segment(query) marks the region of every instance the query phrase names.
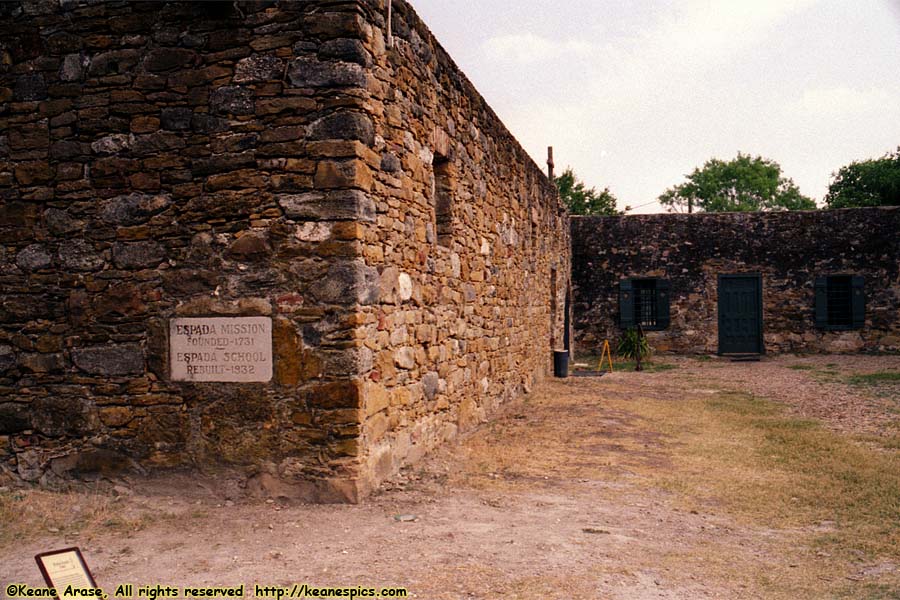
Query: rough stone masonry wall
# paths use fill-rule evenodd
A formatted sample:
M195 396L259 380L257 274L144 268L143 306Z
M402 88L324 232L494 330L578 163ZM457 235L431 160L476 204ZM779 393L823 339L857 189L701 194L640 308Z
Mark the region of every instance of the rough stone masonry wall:
M374 176L372 191L377 219L363 226L365 265L378 270L381 288L380 301L363 308L358 334L366 357L362 370L366 396L361 454L369 486L423 455L427 450L486 419L498 405L530 390L551 368L553 345L562 346L563 310L570 273L568 223L551 183L499 120L406 2L394 0L394 48L385 48L384 1L361 2L375 33L366 46L373 59L370 93L366 108L374 123L376 145L368 160ZM444 236L437 224L435 193L443 186L452 203L451 233ZM443 181L435 181L436 166L444 159Z
M645 215L621 217L580 217L572 219L573 253L573 277L576 337L582 348L598 349L604 339L616 340L622 332L618 326L618 282L628 277L657 277L671 280L671 326L665 331L647 333L656 350L686 353L715 353L718 346L717 300L717 274L756 272L762 274L764 343L767 352L814 352L900 351L900 211L897 207L803 212ZM834 274L852 274L865 276L866 314L865 327L856 331L825 331L814 327L814 278Z
M360 385L356 305L374 301L378 286L361 260L364 224L376 217L364 175L354 158L369 155L372 135L367 91L369 52L360 39L372 35L355 2L118 2L31 0L0 4L0 404L0 467L26 480L48 483L71 474L129 467L246 465L301 483L304 495L317 501L357 498ZM178 383L168 380L167 323L173 316L266 316L274 319L274 380L269 384Z

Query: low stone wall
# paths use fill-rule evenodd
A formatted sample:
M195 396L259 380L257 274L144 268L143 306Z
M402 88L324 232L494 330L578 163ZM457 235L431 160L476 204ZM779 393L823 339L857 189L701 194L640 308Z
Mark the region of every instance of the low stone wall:
M623 278L656 277L671 281L671 323L667 330L648 333L656 350L686 353L714 353L718 349L717 278L719 274L756 272L763 277L763 326L765 349L770 352L900 352L900 208L873 208L802 212L638 215L623 217L578 217L572 219L573 269L576 338L584 348L597 349L604 339L618 339L619 283ZM814 279L832 274L851 274L865 277L866 316L863 328L851 331L828 331L815 327Z

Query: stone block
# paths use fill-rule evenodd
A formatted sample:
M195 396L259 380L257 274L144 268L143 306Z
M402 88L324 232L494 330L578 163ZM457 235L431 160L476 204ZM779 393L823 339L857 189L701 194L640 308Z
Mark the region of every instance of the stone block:
M366 265L360 260L348 262L336 262L330 265L326 277L321 284L312 290L314 297L321 302L332 304L362 304L367 305L376 302L380 292L378 270Z
M272 250L271 246L266 238L260 235L254 234L246 234L233 242L229 247L226 254L229 258L245 262L252 262L264 260L272 254Z
M0 434L15 434L32 428L31 417L29 409L29 405L9 402L0 403Z
M35 271L49 267L53 261L52 255L46 247L42 244L31 244L20 251L16 258L16 265L21 269L28 271Z
M151 217L163 211L172 204L171 194L150 194L133 192L126 195L117 196L101 203L98 213L100 219L107 223L125 226L137 225L145 222Z
M315 188L320 189L355 188L365 191L370 191L373 184L372 175L368 167L364 162L357 160L347 161L321 161L318 165L315 177Z
M109 427L123 427L135 419L135 412L133 408L125 406L113 406L99 409L98 413L100 421L105 425Z
M75 271L92 271L101 268L104 264L103 258L97 253L92 245L86 241L81 239L62 241L58 248L58 258L60 263L65 269Z
M59 69L59 77L61 81L70 82L79 81L83 79L86 70L90 62L87 56L81 53L74 53L64 56Z
M166 253L164 248L158 243L154 241L141 241L143 242L123 243L117 243L113 245L112 255L113 261L118 268L125 269L136 269L156 267L166 259Z
M44 222L50 232L56 235L63 235L82 230L84 226L84 221L71 217L67 211L53 208L49 208L44 213Z
M115 345L111 345L82 348L76 348L71 351L72 359L76 367L89 374L103 376L121 376L142 374L145 370L145 364L143 351L139 345L133 344L121 344Z
M103 137L91 143L91 147L94 152L98 154L116 154L125 150L131 149L135 142L135 136L131 134L112 134Z
M197 54L195 51L183 48L173 48L164 47L153 49L148 53L143 62L144 68L151 73L167 71L179 68L187 67L194 64L197 59Z
M46 183L52 180L55 174L55 169L47 161L30 161L16 164L14 171L15 177L19 184L25 186Z
M11 369L16 363L16 355L13 347L8 345L2 344L4 345L0 345L0 375Z
M255 98L252 90L239 86L223 86L212 91L210 95L210 107L213 113L220 115L252 115L255 111Z
M353 380L342 380L338 381L317 384L306 390L305 394L311 407L331 411L335 409L359 409L363 407L363 396L360 382Z
M255 55L242 59L237 62L233 79L234 83L242 83L261 82L271 80L281 80L284 70L284 61L276 56L268 55Z
M394 363L398 368L410 370L415 368L416 364L415 350L410 347L405 347L394 350Z
M23 102L43 100L47 98L48 88L43 73L27 73L29 74L20 75L16 80L13 93L16 101Z
M391 403L391 397L386 388L381 384L373 382L367 382L365 385L365 408L367 417L373 415L387 408Z
M328 221L359 220L365 222L373 222L375 213L375 206L370 196L358 190L345 190L328 192L311 192L299 194L282 194L278 196L278 202L287 218L298 220L323 220Z
M84 435L92 433L97 429L99 423L95 409L90 401L85 398L50 396L35 399L32 405L32 424L35 429L48 436L54 437L68 435Z
M302 88L333 87L357 87L364 88L367 84L367 78L365 70L359 64L342 62L322 62L311 58L301 57L293 60L289 63L287 75L292 86Z
M340 111L321 118L310 125L309 139L314 141L335 139L346 140L358 140L368 146L374 145L374 127L370 118L363 113L352 111Z
M355 63L364 67L368 66L371 61L370 57L363 44L360 40L344 38L340 38L326 41L319 47L318 55L320 59L332 59L349 63Z

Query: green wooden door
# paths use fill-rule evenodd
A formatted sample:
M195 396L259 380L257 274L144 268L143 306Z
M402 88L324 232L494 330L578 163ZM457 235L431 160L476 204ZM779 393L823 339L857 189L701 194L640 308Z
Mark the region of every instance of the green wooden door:
M756 274L742 274L740 275L720 275L718 283L718 310L719 354L762 354L764 350L762 335L762 296L761 277Z

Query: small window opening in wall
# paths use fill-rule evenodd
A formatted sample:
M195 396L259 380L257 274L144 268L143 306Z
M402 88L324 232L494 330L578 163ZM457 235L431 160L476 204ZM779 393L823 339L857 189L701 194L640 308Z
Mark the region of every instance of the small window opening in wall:
M454 182L452 164L448 158L436 153L433 160L434 180L435 178L433 199L435 215L435 226L438 245L450 247L452 239L452 229Z
M827 312L828 324L831 326L850 326L852 322L851 305L851 280L850 276L833 276L828 278L827 289Z
M635 317L636 323L644 327L656 327L658 318L657 303L656 280L634 280L635 308Z
M836 330L857 329L863 327L865 318L864 278L850 275L833 275L817 278L815 283L816 317L816 324L819 328Z
M619 309L621 327L625 329L639 325L646 330L663 330L668 328L670 323L670 284L668 280L655 278L636 278L621 280L620 285Z

